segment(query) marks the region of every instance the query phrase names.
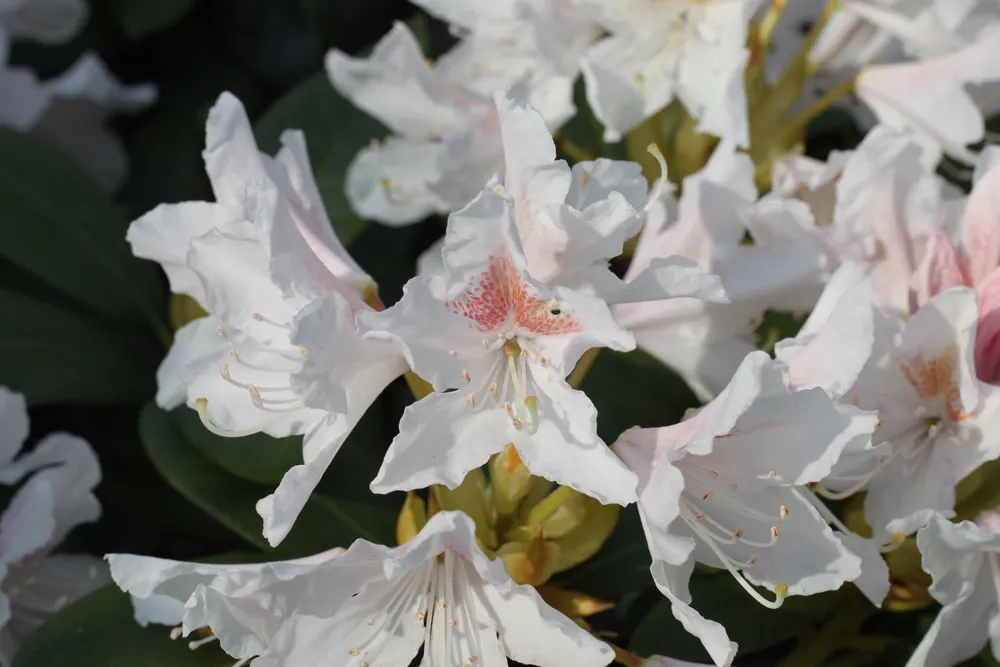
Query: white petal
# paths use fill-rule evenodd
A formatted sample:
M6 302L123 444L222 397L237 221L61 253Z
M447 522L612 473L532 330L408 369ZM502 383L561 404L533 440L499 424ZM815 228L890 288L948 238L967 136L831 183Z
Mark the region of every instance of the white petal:
M861 576L854 580L855 585L873 605L880 607L888 594L890 587L890 583L888 566L879 549L880 545L877 539L866 539L854 534L848 534L837 532L837 536L846 548L861 559Z
M440 143L389 137L384 141L362 148L349 165L345 189L350 205L360 216L394 226L399 226L419 221L435 213L445 213L451 207L429 188L441 175L439 164L444 149Z
M132 597L135 620L141 626L146 628L150 623L173 627L181 625L183 621L185 610L184 602L169 596L153 594L146 598Z
M720 278L704 271L693 261L679 257L655 258L646 269L636 274L634 278L623 285L619 292L605 295L609 303L630 303L682 297L690 297L714 302L725 303L729 301Z
M166 410L170 410L182 404L186 401L190 384L203 373L218 373L225 352L232 344L218 333L221 323L218 319L208 316L191 321L175 332L173 342L165 357L157 370L157 387L156 402L158 406Z
M206 146L202 154L217 202L241 208L246 199L248 185L270 182L270 177L265 166L264 159L257 146L249 120L241 102L229 92L221 95L211 110L206 125Z
M0 560L7 564L14 563L46 546L51 540L56 530L54 488L45 480L31 480L16 493L0 518Z
M492 586L484 586L483 590L490 610L495 616L500 639L506 654L512 659L521 663L553 667L602 667L613 661L613 652L609 646L593 637L562 614L548 606L531 586L514 584L505 593Z
M411 139L425 139L443 136L462 127L466 121L467 109L477 103L441 79L427 64L416 40L404 23L396 22L389 33L375 46L370 57L366 59L356 59L336 50L331 51L326 57L326 68L335 88L357 106L378 119L395 132Z
M688 586L694 564L693 560L681 566L670 565L662 561L655 561L650 569L657 587L670 601L674 617L681 622L686 630L700 639L717 667L729 667L735 658L738 647L735 642L730 641L724 627L720 624L705 618L690 606L691 598Z
M556 160L555 145L541 115L534 109L518 103L504 93L497 93L494 98L498 110L506 171L505 186L515 199L518 208L519 226L522 216L532 217L535 208L551 204L563 204L569 190L571 177L570 169L564 160Z
M797 338L780 342L775 346L775 357L788 365L792 386L799 388L820 387L834 398L841 398L854 385L870 356L874 344L873 293L870 281L865 279L860 268L846 263L832 277L809 319Z
M13 392L5 387L0 387L0 466L9 463L19 452L29 434L29 417L25 397L21 394Z
M0 121L6 126L19 131L28 131L35 127L53 101L54 95L50 87L40 81L30 69L7 67L6 57L0 57ZM0 56L4 56L4 42L0 42ZM0 35L0 40L5 38Z
M436 483L455 489L469 471L484 464L491 455L501 451L512 438L511 420L500 406L485 406L478 410L467 403L465 394L459 390L448 393L433 393L407 407L400 423L400 432L392 441L378 474L371 484L372 492L379 493L420 488Z
M58 44L71 39L86 23L89 13L87 4L82 0L30 0L26 2L15 2L13 12L3 12L1 22L5 29L13 35L37 40L45 44Z
M532 436L516 431L513 441L524 464L534 474L572 488L607 504L627 505L635 501L637 477L611 451L597 435L596 428L597 410L584 393L573 389L561 378L551 375L537 380L538 429Z
M187 264L187 256L192 240L214 230L224 231L232 235L250 237L252 230L242 223L237 209L206 202L185 202L177 204L162 204L135 220L129 227L126 237L135 256L159 262L169 278L171 292L189 295L201 304L205 304L205 294L200 280Z
M955 665L978 654L989 638L988 631L996 614L997 602L992 580L984 572L974 582L970 582L970 595L959 602L943 607L907 663L907 667L936 667L940 665Z
M23 640L50 617L69 604L110 582L107 564L94 556L58 554L39 558L29 558L10 570L3 580L5 588L9 592L12 617L4 629L9 631L19 640Z
M629 40L616 37L608 37L595 44L585 55L581 64L588 104L605 128L603 137L605 142L616 142L621 140L622 136L644 120L648 114L642 92L636 82L635 75L642 67L629 56L632 49Z

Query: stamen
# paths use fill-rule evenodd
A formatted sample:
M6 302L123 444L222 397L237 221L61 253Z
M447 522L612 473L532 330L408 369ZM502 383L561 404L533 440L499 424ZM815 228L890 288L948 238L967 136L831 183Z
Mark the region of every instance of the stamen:
M470 407L475 407L476 401L475 402L475 397L472 393L467 397L466 401Z
M199 648L204 645L217 641L218 637L212 635L202 639L189 642L188 645L189 649L194 650Z
M170 630L169 636L171 640L176 640L182 636L183 632L183 626L177 626Z
M290 331L291 327L288 326L275 321L265 316L258 312L254 312L251 316L254 320L274 326L283 330Z
M779 512L779 516L781 520L785 520L789 515L789 511L787 506L783 504L780 507Z
M787 585L783 583L776 585L774 591L777 598L772 601L765 598L744 578L734 565L732 560L719 548L716 542L700 523L692 521L685 521L696 532L715 554L734 578L757 602L766 607L772 609L780 608L787 594Z
M454 350L449 350L448 352L449 356L453 357L453 358L457 356L457 352Z
M222 437L233 438L243 437L259 433L274 424L280 421L286 417L289 412L283 412L277 416L264 422L258 426L250 429L240 430L228 430L220 427L213 423L207 414L208 398L198 398L196 401L196 408L200 419L205 428L214 434Z
M463 369L461 375L461 377L464 382L468 384L471 380L470 374L469 373L467 369Z
M643 213L647 213L659 200L669 187L667 176L667 165L664 157L662 153L655 143L650 143L646 150L656 159L659 166L660 173L651 193L648 198L647 202L643 208Z

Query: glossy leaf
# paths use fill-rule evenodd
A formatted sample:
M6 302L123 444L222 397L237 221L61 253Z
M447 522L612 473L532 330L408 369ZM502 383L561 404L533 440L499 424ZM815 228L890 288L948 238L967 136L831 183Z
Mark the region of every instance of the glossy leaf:
M725 572L702 573L697 570L690 583L693 606L706 617L724 625L731 640L739 644L739 655L744 656L785 642L817 626L833 613L841 598L837 591L805 597L789 596L778 610L769 610L759 605ZM669 601L663 599L655 605L634 631L629 649L640 655L667 654L674 658L698 662L711 662L699 639L685 631L682 625L674 618Z
M4 325L0 330L0 382L24 394L32 405L65 402L92 403L139 403L155 392L155 360L147 351L131 343L142 336L130 328L109 326L100 321L7 289L0 288L0 310L3 314Z
M256 501L273 491L274 485L253 483L232 475L205 456L190 442L176 415L164 412L152 405L146 405L140 417L140 435L147 453L161 473L174 488L194 504L255 547L274 554L275 558L310 555L337 546L347 546L357 538L365 538L375 542L390 543L397 509L381 504L327 497L314 493L296 522L292 531L280 546L273 550L261 535L261 520L255 509Z
M0 219L0 256L86 306L118 319L144 319L161 328L165 312L165 295L154 264L133 257L124 237L129 220L125 213L98 184L69 157L52 148L41 139L0 128L0 201L4 201L4 212Z
M14 660L13 667L52 667L59 665L78 667L229 667L235 662L215 645L204 646L194 651L189 649L186 641L169 639L169 628L159 625L152 625L142 628L134 620L131 602L128 595L112 585L108 585L68 605L28 638Z

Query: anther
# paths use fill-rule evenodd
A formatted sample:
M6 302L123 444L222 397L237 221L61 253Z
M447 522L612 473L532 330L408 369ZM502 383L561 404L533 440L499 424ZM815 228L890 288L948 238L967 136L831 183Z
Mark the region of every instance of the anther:
M171 640L176 640L183 635L183 631L182 627L176 627L172 628L169 634Z
M754 555L746 562L746 567L750 567L754 566L757 562L757 557L758 556Z
M734 483L730 483L727 487L731 490L737 490L738 488L738 484Z
M776 478L776 470L772 469L768 471L768 479L772 479Z
M475 396L471 394L467 397L466 401L470 407L475 407Z
M508 415L513 416L513 408L512 404L508 401L504 403L504 405L505 409L508 414Z
M356 648L351 648L348 652L351 656L355 656L359 655L360 651Z
M216 328L216 334L222 338L225 339L227 338L227 335L224 329L220 326Z
M711 498L714 494L714 492L710 491L702 495L701 499L703 500L707 500Z
M217 636L213 635L202 639L189 642L188 646L190 650L195 650L199 648L204 645L211 643L217 640Z
M770 531L772 543L776 541L777 541L779 534L778 528L774 526L772 526Z
M454 357L458 356L457 355L457 352L454 350L448 350L448 352L449 356Z
M371 618L367 618L369 619L366 619L366 623L368 626L372 626L375 624L375 620Z
M742 536L742 529L738 528L732 534L734 541L739 541Z
M495 397L497 393L498 387L496 382L491 383L491 384L489 388L489 392Z
M465 383L469 383L471 379L470 375L466 369L463 369L461 375L462 379Z
M489 349L490 345L489 341L485 338L484 337L481 341L482 344L485 349Z
M786 505L782 505L780 506L779 515L781 520L783 520L787 518L789 514L789 511Z

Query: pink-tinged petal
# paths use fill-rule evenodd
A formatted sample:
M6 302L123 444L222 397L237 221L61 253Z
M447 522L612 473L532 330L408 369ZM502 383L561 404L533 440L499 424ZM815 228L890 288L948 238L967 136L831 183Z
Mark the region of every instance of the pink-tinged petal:
M913 279L916 295L917 307L924 305L934 296L952 287L973 286L962 260L953 244L944 234L939 233L931 237L928 241L923 259Z
M874 341L874 297L870 280L866 279L861 268L851 264L843 264L834 274L809 318L796 338L779 342L775 348L775 357L788 365L791 386L801 389L819 387L835 398L840 398L854 385L871 354Z
M857 94L874 112L881 122L896 127L908 127L917 132L926 146L943 149L948 155L973 163L975 158L966 147L981 140L984 132L984 118L965 86L971 84L981 84L1000 80L1000 64L994 56L1000 46L1000 28L991 26L981 32L974 43L946 55L919 62L871 67L863 71L857 82ZM928 152L928 161L933 162L935 153ZM947 118L948 122L942 123L941 118Z
M976 291L963 287L957 287L936 296L908 320L899 348L901 369L916 393L924 403L940 405L945 416L955 422L965 419L975 412L980 402L979 382L976 376L974 361L974 345L979 317Z
M979 320L976 338L975 360L978 377L983 381L996 384L1000 382L1000 267L990 273L976 286L979 297Z
M993 271L1000 266L1000 165L986 172L976 183L967 201L962 227L963 233L963 246L968 262L968 273L972 286L978 286Z

